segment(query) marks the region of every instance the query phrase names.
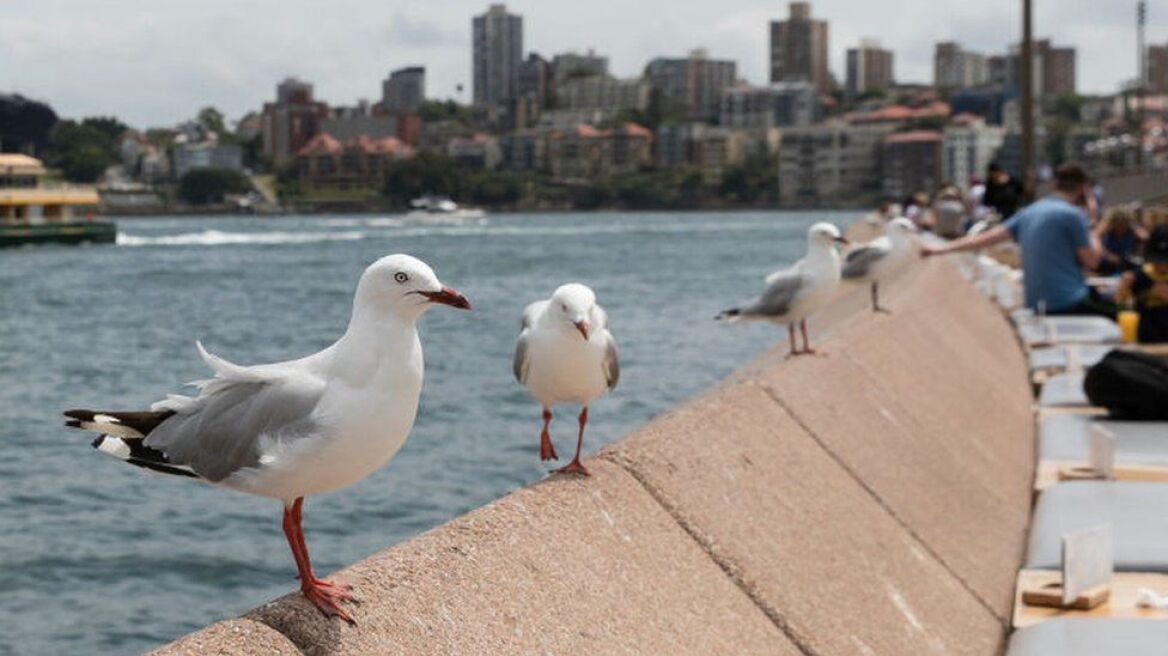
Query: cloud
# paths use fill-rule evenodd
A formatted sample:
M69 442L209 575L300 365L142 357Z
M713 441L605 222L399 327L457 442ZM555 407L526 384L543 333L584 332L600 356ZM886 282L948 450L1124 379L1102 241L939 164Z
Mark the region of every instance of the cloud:
M385 32L391 44L395 46L420 47L427 47L457 45L468 45L469 41L467 35L455 33L444 29L435 23L424 19L413 18L399 12L393 14L388 27Z

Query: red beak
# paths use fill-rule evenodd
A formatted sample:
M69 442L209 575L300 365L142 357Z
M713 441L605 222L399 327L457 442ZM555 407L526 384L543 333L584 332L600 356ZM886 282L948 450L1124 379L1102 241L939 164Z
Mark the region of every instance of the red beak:
M573 323L577 329L581 334L586 341L589 337L589 329L590 327L587 321L582 320Z
M471 305L467 298L459 292L449 287L444 286L440 291L434 292L419 292L431 302L444 304L458 309L471 310Z
M841 236L835 238L834 241L838 242L838 243L846 245L850 243L849 242L845 237Z

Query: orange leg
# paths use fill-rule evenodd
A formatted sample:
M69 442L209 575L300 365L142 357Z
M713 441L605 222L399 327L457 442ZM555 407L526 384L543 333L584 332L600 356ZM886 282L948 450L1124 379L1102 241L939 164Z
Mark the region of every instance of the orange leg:
M542 411L543 427L541 434L540 451L540 457L542 461L555 460L559 459L550 438L549 429L549 425L552 418L552 411L545 406Z
M295 559L301 584L301 592L327 617L337 617L354 626L356 621L339 605L343 601L355 601L349 587L316 578L311 565L305 540L302 529L302 513L303 497L298 497L293 503L291 507L285 506L283 520L283 529Z
M581 411L578 418L579 428L577 445L575 455L572 461L563 467L556 470L552 473L578 473L586 476L590 475L587 469L580 461L580 455L584 430L588 419L588 409L586 405Z

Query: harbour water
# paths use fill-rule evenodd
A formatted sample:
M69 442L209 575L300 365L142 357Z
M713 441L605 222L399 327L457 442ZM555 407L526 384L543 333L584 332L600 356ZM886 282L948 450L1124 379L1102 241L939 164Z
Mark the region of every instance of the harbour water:
M547 469L538 461L539 408L511 377L510 362L521 309L562 282L578 280L595 288L622 350L622 380L616 393L594 405L584 450L590 452L712 384L785 334L770 325L722 325L711 320L719 309L757 293L765 274L801 255L808 224L825 219L843 225L852 213L761 212L753 213L609 213L495 216L465 224L418 224L393 217L153 218L122 220L118 246L29 248L0 253L0 630L0 654L119 654L141 651L295 589L294 567L281 530L278 503L127 467L88 448L90 436L63 428L59 412L72 406L136 410L206 373L193 348L195 339L229 360L245 364L292 358L320 349L344 331L356 278L367 264L386 253L409 252L431 263L443 280L464 292L475 306L471 314L436 307L420 323L428 370L417 421L408 443L390 465L354 487L307 501L304 525L318 572L327 573L540 478ZM564 408L551 427L561 457L572 452L575 409Z

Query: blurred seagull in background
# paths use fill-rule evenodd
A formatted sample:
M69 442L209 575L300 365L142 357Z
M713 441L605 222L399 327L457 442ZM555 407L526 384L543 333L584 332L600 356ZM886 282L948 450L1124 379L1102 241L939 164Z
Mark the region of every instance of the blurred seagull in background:
M767 287L757 299L744 306L724 310L715 318L729 322L746 321L768 321L788 326L791 355L814 354L818 352L809 346L806 319L826 305L833 297L841 280L840 257L835 245L848 243L835 226L825 222L819 222L809 227L807 255L792 266L772 273L765 280ZM803 350L796 348L795 324L799 324L803 339Z
M553 406L558 403L576 403L582 406L578 418L578 437L575 455L572 461L554 473L589 473L579 460L583 436L588 417L588 407L593 400L617 385L620 373L617 345L608 328L607 313L597 304L594 292L584 284L570 283L557 288L551 298L530 303L524 310L513 362L513 374L542 406L543 429L541 433L540 460L558 459L549 434Z
M861 245L845 254L842 271L842 278L859 282L869 281L872 307L873 312L890 312L879 305L878 294L879 284L889 278L916 251L914 236L917 230L908 218L900 217L889 222L885 227L885 235L865 244Z
M304 497L353 485L387 463L404 443L414 422L424 371L423 354L416 328L418 318L437 303L468 310L471 306L463 295L442 284L429 266L409 255L387 255L367 268L359 280L347 331L337 342L318 353L292 361L241 367L209 353L198 343L198 351L215 377L197 383L197 396L170 395L144 412L69 410L67 425L99 433L92 445L100 451L146 469L190 478L281 501L284 505L283 528L297 565L301 591L322 613L354 623L339 602L355 600L349 587L316 578L311 565L300 521Z

